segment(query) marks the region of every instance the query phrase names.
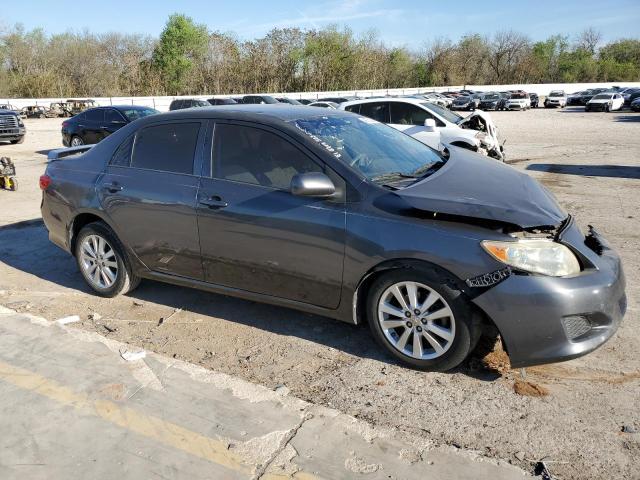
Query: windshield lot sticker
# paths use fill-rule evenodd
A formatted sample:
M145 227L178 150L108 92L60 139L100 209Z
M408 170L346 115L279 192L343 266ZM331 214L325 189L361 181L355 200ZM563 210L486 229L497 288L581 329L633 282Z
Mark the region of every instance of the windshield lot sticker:
M302 127L296 122L295 124L296 128L297 128L309 137L314 141L320 145L332 155L339 160L343 155L337 151L337 150L327 143L315 135L309 132Z

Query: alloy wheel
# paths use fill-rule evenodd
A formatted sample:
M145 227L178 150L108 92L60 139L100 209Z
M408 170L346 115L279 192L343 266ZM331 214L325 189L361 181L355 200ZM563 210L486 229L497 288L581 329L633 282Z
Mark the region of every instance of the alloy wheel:
M393 284L382 293L378 305L378 321L385 337L393 347L405 355L421 360L430 360L442 356L451 346L455 337L455 320L453 312L443 297L433 289L421 283L410 281Z
M83 145L83 142L81 138L76 136L72 138L71 145L72 146L74 147Z
M85 237L82 242L80 253L80 263L84 276L95 288L102 289L107 289L113 286L117 279L118 275L118 264L116 254L112 247L103 237L93 234Z

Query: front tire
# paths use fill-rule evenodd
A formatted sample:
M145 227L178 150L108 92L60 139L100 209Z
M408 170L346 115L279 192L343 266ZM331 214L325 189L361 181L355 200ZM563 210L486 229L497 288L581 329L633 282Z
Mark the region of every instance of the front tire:
M11 144L20 144L24 143L25 136L23 136L17 139L13 140L10 141Z
M113 231L105 224L101 222L95 222L87 225L81 229L75 243L75 256L78 267L86 282L98 295L109 298L128 293L137 287L141 280L133 273L124 248Z
M451 286L444 278L438 278L437 274L408 269L401 269L384 274L374 281L369 291L367 302L367 316L370 328L376 341L401 362L414 368L427 371L447 371L457 366L465 359L475 346L479 337L480 325L476 322L471 308L460 291Z

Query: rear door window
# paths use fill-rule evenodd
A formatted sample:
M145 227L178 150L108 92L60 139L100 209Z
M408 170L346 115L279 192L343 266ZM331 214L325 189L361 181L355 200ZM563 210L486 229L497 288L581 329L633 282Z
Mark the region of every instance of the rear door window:
M96 123L100 123L104 122L104 110L102 109L97 109L93 110L90 110L85 113L85 119L88 121Z
M184 174L193 174L193 168L200 126L200 122L192 123L174 123L150 126L142 129L137 133L132 155L131 166L137 168L156 170Z
M354 105L346 106L345 109L347 111L355 113L359 113L360 109L360 104L356 104Z
M374 102L372 103L365 103L360 105L360 114L368 117L383 123L390 123L389 112L389 102Z

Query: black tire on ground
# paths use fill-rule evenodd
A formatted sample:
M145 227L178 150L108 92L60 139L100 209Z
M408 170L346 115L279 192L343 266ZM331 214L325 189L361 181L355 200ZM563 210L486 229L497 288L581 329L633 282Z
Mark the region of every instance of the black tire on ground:
M83 227L78 234L75 244L75 249L74 253L78 267L82 275L86 282L98 295L109 298L132 291L139 285L141 279L133 273L130 262L125 249L111 228L106 224L102 222L93 222ZM110 288L96 288L86 277L83 269L81 265L80 253L83 240L90 235L97 235L105 239L114 251L118 268L115 282Z
M25 136L23 136L18 139L12 140L9 142L12 144L22 144L24 142Z
M366 315L372 334L377 342L394 357L406 365L419 370L428 371L448 371L461 364L475 347L481 335L481 323L480 316L476 315L463 294L438 273L411 269L397 269L383 274L374 281L368 290ZM453 314L453 320L455 324L455 335L452 343L448 350L438 357L433 359L418 359L404 354L394 347L386 337L378 320L378 304L383 294L390 286L402 281L409 281L418 282L436 291L448 304Z
M18 185L17 181L15 177L10 177L10 189L11 191L15 191L18 189Z
M70 140L69 145L71 146L79 146L84 145L84 141L83 140L80 136L74 135L73 135ZM75 145L73 143L75 138L80 143L78 143Z

